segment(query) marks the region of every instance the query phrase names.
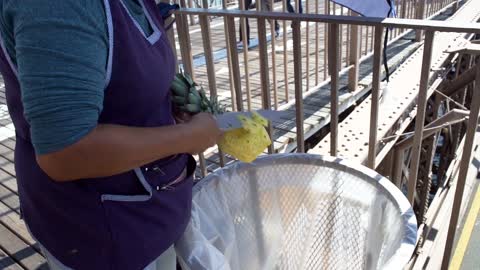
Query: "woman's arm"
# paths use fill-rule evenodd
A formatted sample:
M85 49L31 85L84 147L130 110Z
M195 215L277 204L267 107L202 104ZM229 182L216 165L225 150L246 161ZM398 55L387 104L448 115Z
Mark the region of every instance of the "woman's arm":
M179 153L191 153L198 152L214 144L220 132L211 116L203 114L195 117L190 121L176 126L152 128L138 128L114 125L98 125L98 119L102 110L106 77L106 67L108 51L108 40L105 11L103 1L93 0L5 0L0 13L0 25L5 37L7 50L17 68L22 94L24 114L30 126L30 134L40 167L56 181L71 181L76 179L102 177L124 172L163 157Z
M138 128L115 125L100 125L80 141L58 152L37 156L38 163L45 172L53 179L57 181L69 181L78 179L108 176L124 172L161 158L180 153L198 153L215 144L221 133L211 115L203 113L193 117L191 121L180 125L152 128Z

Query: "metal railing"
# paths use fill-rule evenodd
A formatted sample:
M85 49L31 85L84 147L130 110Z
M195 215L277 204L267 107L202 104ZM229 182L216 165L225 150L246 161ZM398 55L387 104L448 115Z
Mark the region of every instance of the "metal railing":
M251 63L258 59L256 48L260 41L260 37L252 40L253 46L249 47L246 31L242 31L242 35L236 35L235 30L247 28L246 23L247 16L234 17L230 29L234 33L228 33L228 27L227 17L211 13L203 18L198 14L190 12L186 17L196 16L199 25L191 26L192 20L177 23L177 31L179 35L189 35L183 39L191 40L190 35L194 35L194 40L203 40L205 50L200 50L201 46L194 46L193 50L187 50L185 46L190 46L187 41L182 48L178 43L174 48L177 53L182 54L183 48L192 56L182 57L181 65L186 66L195 59L204 58L205 65L195 66L195 71L200 70L203 75L198 80L208 85L213 94L220 94L217 89L230 91L230 98L236 102L230 102L231 110L246 108L250 110L254 107L255 99L260 97L259 84L254 85L254 81L260 81L258 66L252 68ZM286 23L291 17L282 20L276 16L268 19L271 27L264 29L269 43L267 54L270 66L272 90L271 101L275 108L291 103L294 96L291 90L295 88L295 81L292 75L291 61L295 58L292 49L294 36L293 25ZM327 23L308 21L300 21L301 43L304 49L299 53L303 61L302 70L304 79L301 84L305 92L318 89L331 79L328 72L329 57L328 52L330 47L329 34L330 29ZM348 72L348 89L354 93L359 87L358 82L359 64L364 60L372 56L374 40L374 25L338 24L339 68L342 72ZM396 7L397 16L403 18L420 18L431 17L453 4L455 0L435 0L422 2L425 9L424 14L420 15L414 5L417 1L403 0L398 3ZM328 0L322 1L311 1L307 0L303 2L304 8L304 15L353 15L348 10ZM218 83L212 75L213 62L218 62L217 56L222 50L226 51L225 64L229 70L228 79ZM390 44L405 36L409 29L399 27L394 29L389 37ZM241 45L244 49L239 53L233 51L237 44L237 40L243 40ZM277 9L281 7L281 11L286 12L286 0L276 4ZM232 66L231 59L237 59L242 68L236 71L236 66ZM278 32L282 36L276 40L275 21L280 21ZM258 36L259 28L255 25L251 26L253 37ZM212 24L213 17L220 21L223 17L223 23ZM188 6L187 0L180 0L181 6ZM241 56L240 58L231 57L232 52ZM209 7L209 1L203 0L203 5ZM223 32L218 31L220 24L224 26ZM242 9L244 0L238 0ZM223 9L226 10L226 2L223 0ZM257 1L257 12L261 9ZM194 27L193 34L187 33ZM238 92L244 92L243 96ZM269 0L273 6L274 2ZM179 37L175 39L182 41Z
M312 14L307 12L302 14L256 11L217 9L181 9L175 12L178 45L174 36L170 34L172 45L175 50L179 47L183 69L196 80L197 73L203 72L211 96L220 96L220 86L225 87L222 91L230 93L231 110L270 109L282 109L285 104L295 104L296 140L297 144L296 151L305 152L304 113L304 105L303 100L309 90L316 89L320 85L330 84L330 154L335 157L338 147L340 77L342 73L348 72L348 85L351 91L357 91L359 67L363 55L373 54L373 71L371 93L372 98L371 107L367 165L375 169L379 163L377 156L379 139L377 135L378 125L380 88L384 30L388 28L394 29L391 42L411 30L416 31L417 40L422 39L424 33L423 57L418 91L415 126L411 147L410 165L408 169L407 197L413 205L419 168L422 143L425 136L425 120L430 90L439 86L431 83L430 75L435 34L439 32L470 33L480 34L480 23L455 23L420 19L434 15L458 3L449 0L415 1L400 1L397 11L402 17L419 19L368 18L356 16L342 16L347 14L343 9L325 1L327 14ZM454 211L460 207L465 180L470 162L475 133L475 129L467 129L460 164L459 180L454 202ZM245 19L255 20L259 45L249 51L244 30L243 34L243 54L238 51L236 31L241 24L245 30ZM477 126L480 107L480 83L477 83L473 95L467 124L472 127ZM277 65L274 20L282 22L283 28L283 59ZM199 49L200 45L192 42L187 16L198 16L200 28L194 35L200 34L203 45L203 53ZM453 213L447 244L445 260L443 268L447 270L458 214ZM290 23L292 29L291 33L293 52L287 54L287 27ZM222 79L215 65L223 61L227 79ZM203 175L207 173L205 166L205 157L200 154L200 163ZM251 91L254 78L259 78L259 91ZM219 22L213 31L210 18L218 18ZM225 50L225 57L221 58L215 57L221 49ZM477 65L476 81L480 82L480 65ZM278 78L278 68L283 68L283 81ZM225 157L220 152L220 166L225 165ZM309 26L313 26L313 47L310 41L312 35ZM314 57L314 68L310 67L310 57ZM214 45L212 42L212 32L217 34ZM324 41L320 41L321 29L323 29ZM259 64L255 67L250 63L252 59ZM241 63L244 71L243 81L241 74ZM289 75L293 64L293 78ZM202 58L201 65L194 62ZM268 152L272 154L275 150L271 147ZM255 54L254 59L250 57L250 53ZM278 90L283 88L283 96ZM293 89L293 97L288 89ZM269 127L270 135L274 128ZM414 3L420 3L420 9ZM267 21L271 23L267 30ZM317 0L315 8L319 8ZM198 55L204 57L194 59ZM322 57L324 62L320 63Z

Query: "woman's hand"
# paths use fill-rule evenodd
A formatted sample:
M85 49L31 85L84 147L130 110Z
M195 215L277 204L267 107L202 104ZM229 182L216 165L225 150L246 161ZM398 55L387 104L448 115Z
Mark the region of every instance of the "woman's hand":
M199 113L192 116L190 121L185 124L187 128L191 131L191 140L187 141L188 147L188 152L191 154L198 154L215 145L222 135L223 133L219 128L214 117L209 113Z

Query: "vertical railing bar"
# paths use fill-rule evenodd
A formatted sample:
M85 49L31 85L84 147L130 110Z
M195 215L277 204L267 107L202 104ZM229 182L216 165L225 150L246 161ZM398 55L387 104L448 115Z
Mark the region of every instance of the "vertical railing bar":
M360 55L361 57L366 54L366 49L364 50L363 46L363 42L362 42L364 38L365 35L364 34L366 27L367 26L360 26L360 38L358 42L360 47Z
M302 0L294 0L295 4L295 10L298 14L299 10L300 2ZM309 89L303 88L303 86L302 84L302 90L305 91ZM301 28L301 23L303 22L299 21L298 24L299 22L300 26ZM300 45L301 47L301 42ZM303 77L303 74L302 75ZM303 81L302 82L303 84Z
M180 70L178 58L178 54L176 46L175 33L174 35L173 31L170 31L167 35L169 42L173 51L174 57L177 61L175 63L175 71L177 74Z
M235 94L234 93L235 99L234 101L232 97L232 103L236 101L236 106L239 111L243 111L243 103L241 86L240 71L238 53L236 46L236 42L235 25L234 17L227 17L227 22L228 34L227 36L229 40L230 52L230 56L231 60L233 77Z
M208 19L207 15L200 15L199 18L202 35L202 38L206 63L207 72L209 88L209 92L211 97L218 97L216 86L215 67L214 69L213 53L211 43L211 34L210 23Z
M247 108L250 112L251 108L251 91L249 65L249 60L248 53L249 49L248 47L247 26L247 19L243 17L244 18L240 18L240 20L242 31L243 54L244 60L245 81L246 87L247 104ZM245 0L240 0L239 2L241 10L245 10Z
M300 3L301 0L295 0L295 9L296 13L299 13L299 9Z
M320 55L319 46L319 23L315 23L315 85L316 87L319 83L319 53ZM319 0L318 0L316 1L315 2L315 14L319 14Z
M415 133L412 148L412 156L409 174L408 190L407 197L411 204L413 205L419 166L423 134L427 100L427 94L431 62L434 37L434 32L429 29L426 33L424 46L422 66L417 104L417 113L415 121Z
M406 18L410 19L411 17L411 8L412 4L411 1L413 0L406 0L407 2L406 11L407 15L406 13Z
M264 18L258 18L257 20L259 47L260 74L261 87L262 99L262 105L263 109L271 109L270 83L269 76L268 58L266 32L266 23ZM273 129L271 123L268 127L268 132L273 141ZM274 151L274 144L272 143L268 149L269 154L272 154Z
M296 20L292 22L293 26L293 39L294 61L294 69L295 91L295 96L296 118L296 130L297 148L297 152L305 153L304 136L304 128L303 124L304 118L303 102L302 79L302 63L301 46L301 42L300 21Z
M375 42L374 46L373 69L372 93L371 108L370 122L369 141L369 145L367 166L372 169L376 168L377 141L377 131L378 121L379 107L380 85L380 77L382 58L383 31L385 29L381 26L375 26L374 36Z
M416 17L415 7L417 2L412 2L411 5L411 14L410 12L411 19L415 19ZM417 0L415 1L419 1L421 0Z
M178 55L176 45L174 29L172 26L167 32L167 37L168 39L174 55L174 59L178 60ZM175 70L178 74L179 70L179 66L178 61L175 61ZM169 3L169 0L162 0L161 2L165 3Z
M285 102L289 103L289 93L288 64L287 42L287 23L284 19L283 24L283 56L284 80L285 98ZM283 0L282 10L285 14L286 10L286 1L288 0Z
M401 18L407 19L408 17L409 19L409 6L410 6L409 4L410 0L404 0L405 4L405 16ZM407 29L403 28L401 29L405 30Z
M218 147L218 151L219 159L220 167L223 167L221 168L225 167L226 162L225 161L225 153L219 148L221 147Z
M233 78L232 64L230 54L231 56L231 48L229 38L228 39L227 17L223 17L224 27L224 32L226 44L227 56L227 61L229 73L229 85L231 96L231 103L232 109L233 111L237 111L237 107L235 101L234 103L235 98L235 94ZM225 10L227 9L225 0L222 0L222 9Z
M359 64L361 49L359 27L361 26L355 25L351 25L350 30L350 43L349 41L350 52L348 61L349 61L348 65L352 65L354 67L349 70L348 81L348 88L352 93L357 89L359 77ZM357 14L352 12L351 15L356 16Z
M475 136L477 131L480 109L480 64L476 64L476 69L475 88L473 91L472 101L469 115L468 126L465 137L465 142L462 154L462 158L460 164L460 169L457 182L456 184L454 200L451 213L451 217L447 237L442 264L442 270L448 269L458 223L460 211L462 205L463 195L468 174L468 170L472 159L472 150L475 143Z
M371 30L370 41L370 51L374 50L373 49L374 37L374 27L372 26L371 28L372 32Z
M406 1L408 0L402 0L400 15L400 17L404 19L405 17L406 19ZM400 33L403 33L405 30L405 28L400 28Z
M328 64L328 56L329 44L328 40L329 34L329 28L327 23L324 23L324 63L323 67L324 71L324 80L327 80L328 74L328 70L327 66ZM328 15L330 14L330 2L329 0L325 0L325 14Z
M416 19L417 19L421 20L425 18L425 10L426 0L419 0L419 6L416 10L417 12ZM415 41L418 42L422 40L423 31L417 28L416 33Z
M425 7L425 15L426 13L425 17L429 17L431 13L431 7L430 9L431 5L430 4L426 2ZM431 0L430 2L432 2Z
M199 153L198 155L199 159L199 163L200 167L201 177L205 177L207 175L206 160L204 154L205 153Z
M345 46L346 48L345 65L347 68L349 65L350 53L351 35L350 36L351 30L351 24L347 24L346 27L347 28L346 35L346 42ZM349 10L347 10L347 15L352 16L352 12Z
M193 14L190 14L189 17L190 22L189 22L192 27L195 23L195 18ZM193 8L193 2L192 0L188 0L188 7Z
M339 77L339 73L340 69L339 64L340 61L339 56L340 55L339 50L341 49L339 45L339 24L329 24L329 47L331 48L329 52L329 70L331 78L331 83L330 114L331 118L330 123L330 156L337 156L338 134L338 99Z
M400 12L401 14L401 1L403 0L398 0L394 3L396 3L394 6L394 10L397 17L398 19ZM400 28L396 27L398 28L396 28L392 30L392 34L393 38L396 38L400 33Z
M428 2L430 1L426 0L425 2L424 11L424 16L426 19L429 15L429 6Z
M176 15L176 20L178 36L179 41L183 67L185 71L193 77L195 76L192 74L193 68L192 66L193 60L191 52L191 46L189 33L187 19L186 15Z
M258 18L257 20L259 47L260 74L261 83L262 103L262 107L265 109L271 109L270 87L269 72L268 57L267 46L268 46L266 38L266 23L264 18Z
M303 91L309 91L310 87L310 44L309 40L310 36L309 30L310 32L309 23L310 22L306 22L306 32L305 36L306 42L305 48L306 58L306 64L305 62L306 69L306 89ZM304 0L306 1L305 13L309 13L309 0Z
M339 43L338 45L340 50L339 50L340 68L340 70L343 66L343 30L344 27L343 24L339 24ZM343 10L344 10L343 6L341 6L339 12L340 15L343 15Z
M369 53L368 42L369 38L369 34L370 26L365 26L366 30L365 39L365 54L368 54Z
M275 22L276 22L273 18L270 22L271 38L271 44L272 54L271 58L272 62L272 74L273 88L273 92L274 108L278 110L278 96L276 66L276 58L275 47L276 39ZM266 1L270 1L270 5L272 9L273 12L274 10L274 1L272 0L263 0Z

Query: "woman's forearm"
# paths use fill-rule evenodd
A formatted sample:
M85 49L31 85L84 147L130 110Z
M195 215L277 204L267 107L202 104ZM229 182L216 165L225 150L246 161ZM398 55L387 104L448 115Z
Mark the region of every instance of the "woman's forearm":
M99 125L93 131L78 142L60 151L44 155L37 156L37 160L41 168L53 179L57 181L69 181L86 178L105 177L125 172L158 159L181 153L185 153L190 152L191 139L189 133L185 125L179 125L163 127L145 128L130 127L117 125Z

